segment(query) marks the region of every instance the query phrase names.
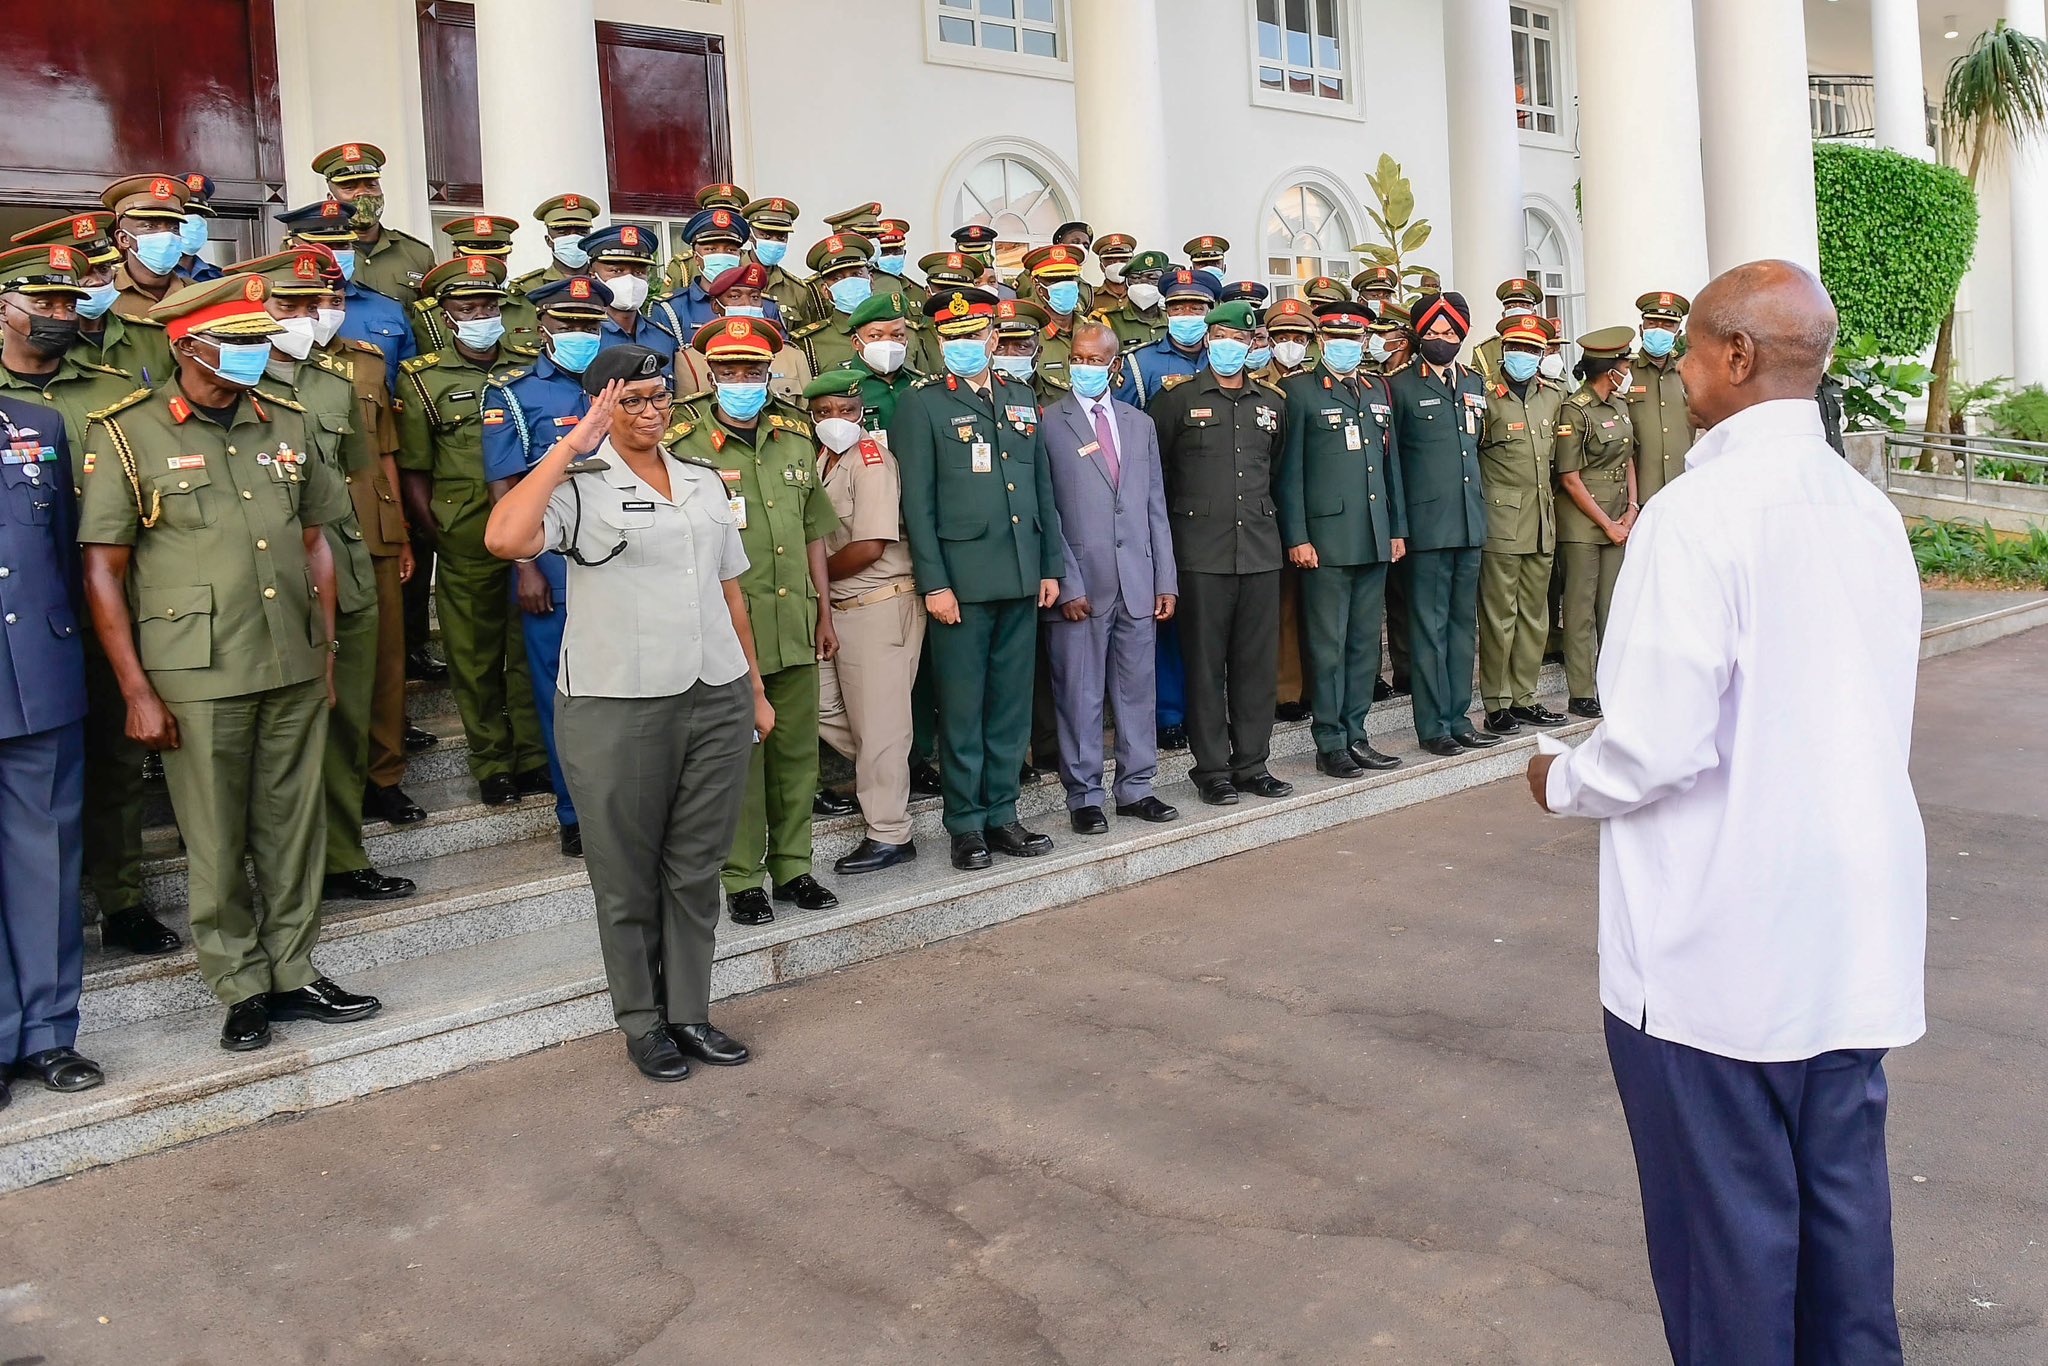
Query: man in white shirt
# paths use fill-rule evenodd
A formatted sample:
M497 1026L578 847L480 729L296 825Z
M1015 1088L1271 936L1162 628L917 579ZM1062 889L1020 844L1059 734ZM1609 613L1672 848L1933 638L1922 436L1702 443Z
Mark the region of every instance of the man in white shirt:
M1531 760L1531 791L1549 812L1602 819L1600 986L1610 1060L1636 1151L1651 1267L1675 1361L1755 1366L1898 1363L1882 1053L1924 1033L1925 839L1907 771L1921 619L1917 574L1897 512L1826 445L1813 395L1836 339L1836 314L1817 278L1793 263L1764 260L1728 271L1699 295L1681 368L1693 421L1708 432L1687 456L1688 474L1646 507L1632 532L1598 675L1606 720L1576 751Z

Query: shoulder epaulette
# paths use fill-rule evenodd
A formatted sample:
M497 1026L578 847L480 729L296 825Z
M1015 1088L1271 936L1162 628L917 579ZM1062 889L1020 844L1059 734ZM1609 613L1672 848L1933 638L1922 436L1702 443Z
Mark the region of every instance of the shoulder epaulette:
M132 381L134 377L130 372L121 368L90 361L80 360L73 357L73 363L83 370L90 372L117 376Z
M1185 374L1176 374L1164 378L1161 383L1161 392L1172 389L1195 377Z
M525 377L532 372L526 367L515 367L515 368L494 374L488 381L492 385L501 387L509 385Z
M716 460L711 457L694 452L680 452L670 451L671 456L680 462L713 471L717 471L719 466Z
M421 371L437 364L441 354L437 351L427 353L401 361L401 369L408 374L416 374Z
M540 351L540 346L513 341L509 339L503 342L504 349L530 359L538 358Z
M661 440L663 445L686 438L695 430L695 424L687 419L679 419L670 426L664 433Z
M676 401L680 404L691 405L703 402L713 396L715 390L703 389L679 397Z
M768 416L769 424L774 427L790 431L808 439L813 434L809 423L802 419L771 412Z
M88 421L102 421L116 413L134 405L149 396L152 391L147 388L139 388L107 407L88 413Z
M439 306L438 297L423 297L413 301L408 307L424 316Z
M167 328L166 323L141 315L117 314L124 322L163 330Z
M1578 407L1583 410L1589 408L1593 402L1591 391L1583 388L1571 394L1566 400L1567 405Z
M431 245L402 230L386 226L381 230L397 238L414 244L432 251Z
M377 354L381 359L383 355L382 348L366 341L352 338L341 338L341 349L372 353Z
M304 405L287 396L275 393L267 389L259 387L254 390L257 395L286 409L303 414L307 411Z
M1272 393L1277 397L1284 398L1285 394L1279 385L1267 380L1254 377L1254 383Z
M319 368L351 380L354 378L354 361L349 358L319 351L315 356L315 362Z
M824 329L829 324L829 319L811 322L799 327L791 333L791 340L800 340L808 337Z
M931 375L913 381L911 388L916 389L921 389L940 382L943 376L939 375Z

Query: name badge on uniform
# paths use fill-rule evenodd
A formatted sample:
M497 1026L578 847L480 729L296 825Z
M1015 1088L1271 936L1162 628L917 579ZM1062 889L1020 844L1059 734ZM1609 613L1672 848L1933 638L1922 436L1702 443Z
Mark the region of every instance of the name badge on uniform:
M1419 400L1418 407L1429 407L1438 406L1442 400L1438 398L1432 397Z
M1344 429L1346 449L1350 451L1358 451L1362 449L1362 438L1360 429L1355 421L1345 422Z
M976 473L991 473L993 469L993 448L988 442L974 442L971 447L971 470Z
M623 501L620 505L622 511L635 512L652 512L655 506L652 501Z
M728 506L737 527L743 530L747 528L747 515L746 500L744 496L735 494L728 498Z
M202 454L194 454L168 457L166 461L167 468L171 470L198 468L204 468L207 458ZM258 459L267 463L267 453L260 453Z
M1522 422L1511 422L1507 424L1507 429L1511 432L1520 432L1526 430L1526 424Z
M1098 451L1100 447L1100 442L1092 441L1079 448L1077 454L1081 457L1086 457L1093 454Z

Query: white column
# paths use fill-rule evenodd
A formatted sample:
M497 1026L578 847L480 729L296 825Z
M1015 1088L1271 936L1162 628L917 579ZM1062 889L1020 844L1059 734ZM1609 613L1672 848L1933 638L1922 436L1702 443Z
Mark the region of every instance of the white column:
M1819 265L1803 8L1782 0L1710 0L1695 7L1699 107L1710 268L1715 274L1756 259L1784 257L1817 272Z
M1478 340L1490 335L1500 310L1494 291L1501 282L1526 273L1520 143L1516 115L1508 0L1444 0L1443 11L1451 181L1451 221L1455 226L1450 287L1463 293L1474 314L1472 336Z
M427 240L432 237L426 186L424 120L414 0L351 0L345 7L326 0L275 0L281 130L289 208L327 197L327 183L310 169L313 158L327 148L349 141L372 142L386 152L384 222Z
M476 7L477 78L485 191L491 211L521 220L509 268L516 274L545 264L550 256L540 231L530 221L534 206L565 190L602 192L609 180L598 72L593 0L478 0Z
M1879 146L1924 159L1931 159L1926 127L1922 56L1917 0L1870 0L1875 112L1875 138Z
M1069 6L1081 198L1077 215L1091 224L1097 235L1118 231L1135 235L1142 249L1176 250L1182 238L1170 236L1165 123L1157 0L1087 0Z
M1578 113L1587 329L1637 323L1634 301L1647 291L1668 289L1692 296L1709 278L1700 152L1700 111L1696 90L1691 0L1581 0L1574 12L1579 90ZM1655 118L1642 114L1646 71L1664 73L1654 84L1658 105Z
M2048 329L2041 324L2043 302L2048 296L2048 172L2041 149L2037 145L2015 150L2006 160L2009 183L2012 307L2014 333L2013 374L2016 386L2048 383ZM2010 27L2036 37L2048 36L2042 0L2006 0L2005 17Z

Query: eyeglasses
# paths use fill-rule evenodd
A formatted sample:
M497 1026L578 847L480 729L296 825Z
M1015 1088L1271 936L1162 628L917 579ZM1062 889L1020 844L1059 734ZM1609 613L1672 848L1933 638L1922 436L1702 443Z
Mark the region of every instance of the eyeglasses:
M618 400L617 407L623 412L629 415L636 415L648 411L650 407L656 412L666 412L671 409L675 401L673 393L664 391L656 394L625 397Z

